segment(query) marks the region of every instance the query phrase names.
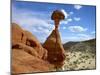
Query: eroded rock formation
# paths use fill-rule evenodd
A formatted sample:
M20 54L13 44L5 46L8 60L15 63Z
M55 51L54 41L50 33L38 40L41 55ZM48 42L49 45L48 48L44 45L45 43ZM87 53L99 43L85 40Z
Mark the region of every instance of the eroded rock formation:
M14 74L27 73L42 72L51 71L55 68L53 67L61 67L63 64L64 59L65 61L65 54L64 54L65 52L63 47L61 43L61 40L60 35L58 30L56 30L56 34L54 29L43 45L43 48L42 46L35 36L31 33L22 29L20 26L14 23L12 23L12 65L11 63L12 69L12 73Z
M60 35L58 30L53 30L52 32L43 45L43 47L47 49L48 53L48 58L47 56L48 61L58 67L58 66L62 66L63 64L64 59L65 61L65 52L63 47L61 41Z
M25 73L40 72L44 72L49 71L53 68L53 64L52 66L47 60L46 61L48 53L47 50L42 47L40 43L36 38L36 37L29 32L22 29L21 28L20 26L14 23L12 23L12 65L11 63L12 69L12 73L14 74Z

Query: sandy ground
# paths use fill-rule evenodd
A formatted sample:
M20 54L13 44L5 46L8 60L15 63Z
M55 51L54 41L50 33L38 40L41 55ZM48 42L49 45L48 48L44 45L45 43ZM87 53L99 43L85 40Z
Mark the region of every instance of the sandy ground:
M66 52L66 61L65 59L64 64L62 68L56 70L59 71L57 70L61 71L64 70L62 71L67 70L84 70L95 69L96 67L95 58L95 54L90 53L86 52L88 53L84 52Z

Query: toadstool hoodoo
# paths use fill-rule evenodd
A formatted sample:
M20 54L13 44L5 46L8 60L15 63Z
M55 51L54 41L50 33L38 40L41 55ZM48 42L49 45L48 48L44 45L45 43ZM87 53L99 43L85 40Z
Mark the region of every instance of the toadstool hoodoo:
M61 67L62 66L65 59L65 52L63 46L61 42L61 39L58 28L59 27L59 23L60 21L65 19L65 17L63 13L59 10L56 10L52 13L51 18L53 21L54 19L55 28L56 29L52 31L52 32L47 39L43 45L43 47L47 49L48 51L48 55L47 60L51 63L55 65L55 67Z

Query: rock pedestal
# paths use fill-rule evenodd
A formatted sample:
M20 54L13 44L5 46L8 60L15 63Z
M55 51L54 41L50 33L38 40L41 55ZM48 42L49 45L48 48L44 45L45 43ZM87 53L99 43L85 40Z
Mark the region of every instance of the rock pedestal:
M62 66L63 64L64 59L65 61L65 52L63 47L61 41L60 35L58 30L53 30L52 32L43 45L43 47L47 49L48 53L48 55L47 60L51 63L57 66Z

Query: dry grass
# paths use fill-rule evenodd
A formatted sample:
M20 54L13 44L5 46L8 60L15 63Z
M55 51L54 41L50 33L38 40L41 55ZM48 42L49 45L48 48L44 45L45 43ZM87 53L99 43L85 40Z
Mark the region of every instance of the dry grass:
M67 70L86 70L89 69L87 70L91 69L95 69L96 66L95 61L95 54L91 53L86 52L88 53L84 52L81 52L79 51L77 52L67 52L66 55L66 59L62 68L56 70L59 71L57 70L61 71L64 70L62 71Z

